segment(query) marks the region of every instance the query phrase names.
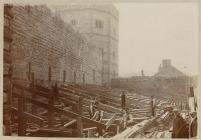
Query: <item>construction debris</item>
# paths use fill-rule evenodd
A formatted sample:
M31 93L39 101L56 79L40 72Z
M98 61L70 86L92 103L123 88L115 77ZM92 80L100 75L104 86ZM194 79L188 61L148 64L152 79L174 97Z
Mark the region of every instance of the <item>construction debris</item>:
M46 87L41 85L31 84L22 84L12 83L12 95L13 99L12 108L13 115L12 119L12 134L16 134L20 136L45 136L76 137L105 137L124 138L137 137L142 134L144 137L149 129L156 127L160 130L165 130L166 123L168 123L171 117L171 113L161 106L157 108L158 103L166 105L163 100L157 101L155 109L156 115L154 118L152 114L153 99L149 97L134 94L124 91L124 96L122 102L122 91L113 89L107 90L101 87L90 87L81 85L61 83L58 85L51 87Z

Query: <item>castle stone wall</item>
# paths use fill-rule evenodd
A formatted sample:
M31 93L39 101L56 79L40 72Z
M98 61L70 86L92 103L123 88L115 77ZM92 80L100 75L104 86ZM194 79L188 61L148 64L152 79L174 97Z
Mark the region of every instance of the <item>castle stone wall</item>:
M46 82L50 80L50 72L51 74L51 81L60 81L73 82L80 83L84 82L83 77L85 77L85 83L92 84L101 84L101 75L97 72L94 76L93 71L100 71L99 66L99 59L96 58L99 57L93 53L98 51L92 48L92 45L89 44L85 38L72 29L71 25L64 23L62 19L53 13L45 6L13 6L12 11L14 17L11 22L12 37L13 39L12 44L11 56L12 54L13 78L18 79L30 80L31 74L34 73L34 77L39 81ZM6 26L6 18L3 25ZM4 40L4 48L7 46Z

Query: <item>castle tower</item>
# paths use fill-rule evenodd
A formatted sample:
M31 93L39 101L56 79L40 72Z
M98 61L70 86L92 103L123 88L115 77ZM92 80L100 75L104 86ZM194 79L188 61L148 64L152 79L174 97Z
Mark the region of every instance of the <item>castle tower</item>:
M96 55L99 55L100 60L99 69L94 72L95 73L100 73L101 75L102 83L103 85L108 84L110 84L111 80L112 79L116 78L118 75L118 20L119 22L118 16L118 12L116 8L112 5L68 5L63 7L59 6L58 8L54 7L56 14L60 15L63 20L67 23L69 24L83 36L84 36L89 43L93 45L94 53L96 52L95 56Z

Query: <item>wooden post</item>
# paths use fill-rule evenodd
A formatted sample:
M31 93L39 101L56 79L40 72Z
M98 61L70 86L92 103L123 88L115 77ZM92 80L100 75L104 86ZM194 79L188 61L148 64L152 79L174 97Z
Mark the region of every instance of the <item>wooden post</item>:
M32 91L31 95L33 100L34 99L36 98L35 91L35 82L34 73L32 73L32 79L31 77L32 80L31 85ZM32 114L35 114L37 111L37 109L34 105L33 103L31 106L31 110Z
M54 118L54 113L52 109L52 107L54 104L54 97L53 97L51 89L50 88L50 93L48 103L49 108L48 109L48 123L50 127L52 126Z
M31 62L29 62L28 65L28 80L31 80Z
M5 4L4 7L4 15L6 15L6 19L8 20L8 31L6 31L6 40L3 41L6 41L9 45L9 49L8 54L9 52L9 57L6 62L5 60L4 63L6 63L10 65L9 68L10 66L8 73L8 87L7 92L6 105L2 107L6 109L4 111L3 114L3 122L5 126L5 134L6 136L10 136L12 132L11 126L12 120L11 113L12 115L12 108L11 110L12 104L12 85L12 75L13 71L12 64L12 57L11 53L12 47L12 39L11 22L12 18L13 20L12 5L8 4Z
M151 96L151 103L150 101L151 107L151 111L152 117L155 117L155 111L154 98L155 97Z
M118 125L117 124L116 130L116 134L119 134L120 130L120 126Z
M51 82L52 75L51 74L51 66L49 66L49 70L48 77L49 82Z
M66 82L66 71L64 69L63 74L63 82Z
M11 121L12 117L11 119L12 109L11 110L12 105L12 92L13 88L12 81L12 67L10 67L8 75L9 75L9 83L7 96L6 103L7 108L6 117L4 117L5 121L4 119L5 127L5 134L6 136L10 136L12 132L11 125L12 122Z
M97 127L93 127L89 128L86 128L82 130L87 132L87 138L93 138L95 133L97 129Z
M24 94L24 90L23 88L20 96L18 99L18 136L25 136L26 134L26 122L24 113L25 107L25 101Z
M77 136L79 137L83 137L83 124L81 116L82 116L83 112L82 106L83 104L83 98L81 97L79 97L78 111L78 112L80 116L78 117L77 118L77 126L78 132Z

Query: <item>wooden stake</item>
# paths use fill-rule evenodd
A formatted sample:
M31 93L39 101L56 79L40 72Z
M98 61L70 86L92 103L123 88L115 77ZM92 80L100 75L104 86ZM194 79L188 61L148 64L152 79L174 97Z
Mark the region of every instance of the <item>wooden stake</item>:
M11 106L12 108L12 92L13 88L12 81L12 67L9 68L8 76L9 74L9 77L8 81L9 79L9 84L8 89L6 102L7 108L6 107L7 111L7 114L6 112L7 116L5 118L5 122L4 120L5 126L5 134L6 136L10 136L12 132L11 125L12 121L11 123L11 117L12 111Z
M79 97L78 110L78 114L81 116L78 117L77 118L77 126L78 132L77 136L79 137L83 137L83 125L82 118L81 117L83 113L82 104L83 106L83 98L81 97Z
M34 73L32 73L32 79L31 77L32 80L31 85L32 91L31 95L33 100L34 99L36 98L35 91L35 82ZM31 110L32 114L35 114L37 111L37 109L34 105L33 103L31 106Z
M50 127L52 126L54 118L54 113L52 109L52 107L54 104L54 99L53 98L55 97L53 97L51 89L50 88L50 92L48 104L49 108L48 106L48 123Z
M18 136L25 136L26 134L26 122L24 113L25 107L25 101L24 94L24 90L23 88L20 96L18 99Z

